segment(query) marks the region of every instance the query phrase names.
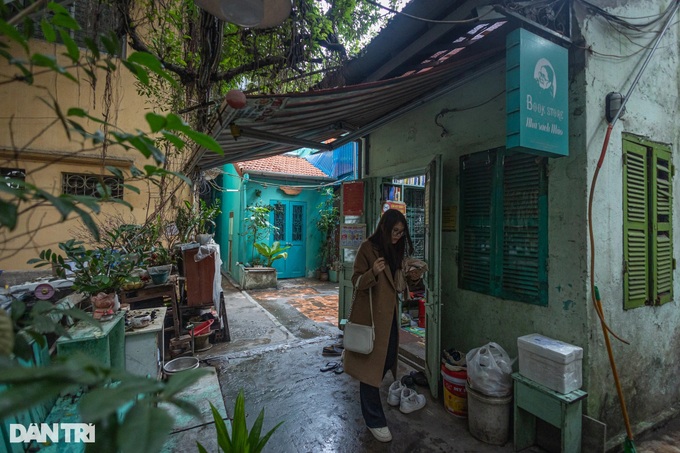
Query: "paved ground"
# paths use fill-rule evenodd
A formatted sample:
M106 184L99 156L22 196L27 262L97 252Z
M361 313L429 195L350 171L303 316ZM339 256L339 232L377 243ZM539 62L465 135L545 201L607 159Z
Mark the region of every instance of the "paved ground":
M264 451L280 453L325 452L513 452L511 440L502 446L490 445L477 440L470 433L467 420L455 417L445 410L442 400L434 401L425 388L418 388L429 399L426 408L406 416L397 409L386 406L386 413L394 438L390 444L381 444L366 430L360 413L357 382L345 374L319 371L329 362L338 359L321 355L323 346L336 342L340 333L337 327L337 285L307 279L279 281L279 290L238 291L226 278L223 282L231 342L215 344L211 349L200 354L203 363L216 368L226 410L231 415L238 390L245 389L249 425L253 422L260 410L265 409L264 431L281 421L285 422L272 437ZM680 453L680 420L675 420L656 431L651 431L635 441L638 452ZM403 376L414 369L400 362L398 375ZM391 380L388 375L381 388L384 400ZM546 451L533 446L524 452Z

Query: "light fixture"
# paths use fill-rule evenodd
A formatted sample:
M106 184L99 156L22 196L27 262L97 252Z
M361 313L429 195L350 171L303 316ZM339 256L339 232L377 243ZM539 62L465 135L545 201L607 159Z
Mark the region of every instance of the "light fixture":
M196 4L203 9L220 19L243 27L256 28L269 28L277 25L284 21L290 14L291 10L291 0L195 0Z
M615 92L611 92L606 95L606 106L605 115L608 123L611 123L624 102L624 97L621 93ZM619 117L624 115L625 111L625 106L621 111Z

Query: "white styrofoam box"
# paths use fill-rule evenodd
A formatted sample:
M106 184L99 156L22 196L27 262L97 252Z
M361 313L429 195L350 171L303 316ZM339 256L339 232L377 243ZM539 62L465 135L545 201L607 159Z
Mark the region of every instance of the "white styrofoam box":
M581 387L582 383L582 366L583 348L537 334L530 334L518 338L519 364L519 370L520 374L558 392L566 394Z

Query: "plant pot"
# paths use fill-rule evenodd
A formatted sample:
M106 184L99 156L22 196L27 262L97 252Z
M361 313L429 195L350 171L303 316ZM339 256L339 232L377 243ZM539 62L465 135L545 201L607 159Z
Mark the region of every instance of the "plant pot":
M277 272L276 268L270 267L247 267L240 265L241 269L241 274L240 285L242 289L252 289L277 288Z
M322 281L328 281L329 279L329 273L326 271L321 271L320 274L319 279Z
M205 245L209 243L212 240L213 236L212 234L197 234L196 237L197 242L201 245Z
M118 301L117 294L114 292L106 294L102 293L90 297L90 301L95 309L113 309Z
M338 278L338 271L330 269L328 273L329 273L329 281L336 283L339 281Z
M158 285L166 283L168 281L170 274L172 270L172 263L167 265L155 266L148 267L147 271L151 279L153 284Z

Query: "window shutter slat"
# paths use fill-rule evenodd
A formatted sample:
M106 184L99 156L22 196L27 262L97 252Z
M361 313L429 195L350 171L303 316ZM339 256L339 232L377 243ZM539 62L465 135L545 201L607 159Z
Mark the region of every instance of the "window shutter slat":
M647 149L636 143L624 141L624 149L625 161L623 175L624 245L624 259L625 263L624 282L624 308L628 309L644 305L648 299L649 287L649 271L648 267L649 251L647 228L648 223L647 160Z
M491 216L492 178L492 166L490 160L485 156L481 158L474 158L464 161L461 171L461 190L463 194L461 208L462 252L461 256L460 283L462 288L473 290L488 292L490 287L491 269Z
M673 258L672 251L672 223L671 158L670 151L662 147L657 147L652 150L653 160L652 191L653 195L651 216L653 223L653 253L652 294L656 305L671 302L673 294L672 278L673 274L672 263Z
M537 302L539 293L538 263L539 219L538 201L540 174L535 155L514 154L505 158L504 169L503 213L503 249L502 290L505 295L515 299L531 302Z

